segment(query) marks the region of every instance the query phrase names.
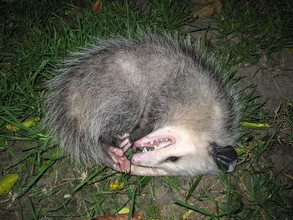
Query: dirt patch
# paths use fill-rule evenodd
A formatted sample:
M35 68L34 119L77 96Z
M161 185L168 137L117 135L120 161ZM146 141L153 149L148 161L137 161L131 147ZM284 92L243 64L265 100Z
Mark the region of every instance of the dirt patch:
M262 57L258 66L253 66L245 68L241 68L237 70L237 75L241 77L245 76L243 79L243 83L247 85L251 84L255 85L256 93L261 94L260 98L257 102L264 103L263 112L268 115L267 121L273 128L269 130L267 134L264 134L263 140L265 140L275 132L275 136L272 141L272 145L269 152L267 154L268 164L271 165L275 173L279 174L283 172L287 172L293 175L293 148L291 139L293 132L293 128L291 123L292 117L293 85L293 54L291 50L285 49L280 53ZM289 179L283 176L281 182L288 181Z
M256 86L257 93L261 94L260 102L266 102L263 109L265 113L276 113L280 106L286 104L289 100L292 104L293 96L293 54L291 50L285 49L279 54L265 55L262 57L258 66L254 66L243 68L237 69L237 75L243 77L243 83L247 85L252 84Z

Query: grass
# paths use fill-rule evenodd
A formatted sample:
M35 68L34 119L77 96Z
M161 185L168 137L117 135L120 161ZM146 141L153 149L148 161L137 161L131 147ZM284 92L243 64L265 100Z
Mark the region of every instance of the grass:
M147 29L170 32L182 38L189 32L204 32L206 41L214 52L223 58L224 68L228 70L250 65L256 65L262 56L269 56L273 53L279 53L285 48L292 48L292 10L284 0L276 4L271 0L243 1L230 0L224 1L224 8L212 18L189 20L191 6L183 1L175 1L161 0L141 5L136 1L121 2L111 1L103 1L102 9L94 13L91 9L90 1L84 1L86 5L74 4L68 1L45 1L27 0L0 4L1 24L0 58L1 56L0 71L0 124L1 128L0 139L0 177L12 173L18 173L20 178L8 194L0 196L0 211L2 218L23 219L77 218L88 219L94 216L114 214L124 207L128 207L131 213L142 209L147 219L178 219L185 215L192 219L289 219L292 214L292 192L292 181L279 181L280 176L284 177L284 173L277 173L267 162L266 157L275 143L282 137L281 143L293 147L292 121L293 113L290 101L274 115L265 114L262 110L262 104L256 102L257 96L252 85L244 85L243 90L246 94L243 98L245 114L243 120L269 123L274 128L263 131L255 131L244 127L244 135L237 145L237 151L239 155L239 164L235 172L231 174L224 173L214 177L196 177L192 178L166 177L157 178L128 176L111 170L102 165L86 170L72 165L59 153L58 146L50 141L40 126L25 127L22 122L43 117L44 110L42 105L46 92L45 82L51 78L59 60L67 56L70 51L75 51L93 42L95 37L102 38L118 35L130 37L136 33ZM19 130L12 131L5 129L7 124L15 125Z

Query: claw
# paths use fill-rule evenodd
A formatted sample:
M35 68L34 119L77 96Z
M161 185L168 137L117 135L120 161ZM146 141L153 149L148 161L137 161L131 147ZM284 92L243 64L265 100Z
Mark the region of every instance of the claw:
M121 140L125 139L129 137L129 135L130 134L126 133L120 137L120 141Z
M124 134L124 135L120 137L120 141L121 141L119 145L119 146L123 151L124 152L125 152L130 148L132 144L130 143L129 134L125 133L127 134Z

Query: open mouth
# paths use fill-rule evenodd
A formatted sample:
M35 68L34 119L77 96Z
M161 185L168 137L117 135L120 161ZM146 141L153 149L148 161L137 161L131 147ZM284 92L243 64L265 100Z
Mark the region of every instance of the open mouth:
M163 155L166 148L169 147L173 146L175 143L175 138L171 136L157 136L155 137L145 137L137 141L133 144L133 147L136 152L133 155L131 159L131 165L135 165L138 170L137 166L146 168L151 169L158 167L156 163L157 159L160 155Z
M175 144L175 138L170 136L166 136L162 137L146 137L139 140L135 142L133 146L136 151L143 152L143 153L156 150L163 148L168 147Z

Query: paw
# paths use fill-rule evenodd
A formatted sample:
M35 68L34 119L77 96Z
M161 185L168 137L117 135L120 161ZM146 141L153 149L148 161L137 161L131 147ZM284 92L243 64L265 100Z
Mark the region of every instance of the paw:
M108 154L114 163L113 167L112 168L120 172L129 173L130 171L130 162L126 157L124 154L124 151L122 149L110 146L108 150Z

